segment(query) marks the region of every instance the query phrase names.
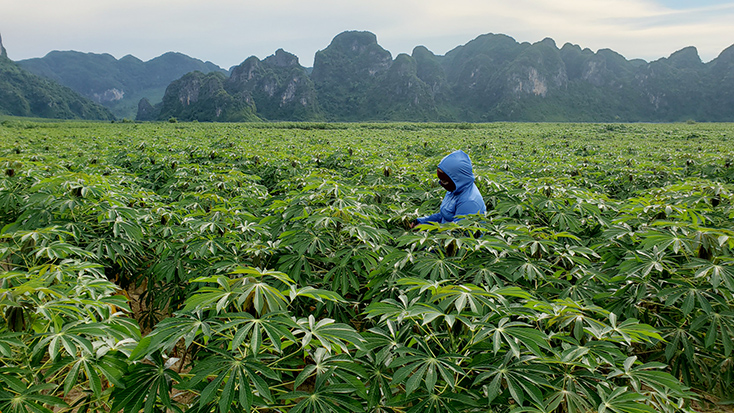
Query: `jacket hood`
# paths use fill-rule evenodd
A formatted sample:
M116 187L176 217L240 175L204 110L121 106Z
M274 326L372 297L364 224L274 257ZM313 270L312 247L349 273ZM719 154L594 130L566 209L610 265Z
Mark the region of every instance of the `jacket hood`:
M456 193L460 192L474 183L474 178L471 161L468 155L460 149L443 158L437 166L446 173L456 185L456 189L452 192Z

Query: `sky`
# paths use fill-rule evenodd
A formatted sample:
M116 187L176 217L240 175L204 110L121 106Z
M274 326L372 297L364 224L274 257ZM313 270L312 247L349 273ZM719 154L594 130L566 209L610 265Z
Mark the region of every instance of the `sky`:
M695 46L704 62L709 62L734 43L734 1L712 0L363 0L10 0L0 0L0 35L10 58L17 61L46 55L49 51L62 50L111 54L118 59L129 54L146 61L170 51L183 53L228 69L253 55L263 60L280 48L296 55L303 66L312 66L315 52L325 49L337 34L350 30L370 31L377 36L378 43L395 57L401 53L411 53L415 46L423 45L436 54L441 55L485 33L504 33L520 42L536 43L550 36L559 47L568 42L592 50L611 49L630 59L657 60L685 47Z

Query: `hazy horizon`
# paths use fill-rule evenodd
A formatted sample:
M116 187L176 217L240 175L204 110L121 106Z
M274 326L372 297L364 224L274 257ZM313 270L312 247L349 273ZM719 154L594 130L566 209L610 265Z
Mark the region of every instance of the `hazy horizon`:
M0 33L11 60L22 60L45 56L48 52L70 50L88 53L107 53L119 59L128 54L147 61L168 52L178 52L228 69L253 55L263 59L281 48L296 55L303 66L312 66L315 53L327 47L335 35L348 30L370 31L378 37L378 42L395 57L401 53L410 53L415 46L423 45L436 54L441 55L485 33L502 33L520 42L534 43L550 36L559 47L568 42L592 50L611 49L630 59L658 60L688 46L696 47L703 61L708 62L734 43L734 1L698 0L694 6L684 0L598 0L594 1L562 0L551 3L538 0L518 0L509 4L500 1L460 0L449 5L435 0L384 1L378 0L366 4L333 0L316 0L308 3L280 0L258 5L250 1L220 0L205 2L193 0L146 2L140 0L99 2L88 0L28 0L24 2L0 0Z

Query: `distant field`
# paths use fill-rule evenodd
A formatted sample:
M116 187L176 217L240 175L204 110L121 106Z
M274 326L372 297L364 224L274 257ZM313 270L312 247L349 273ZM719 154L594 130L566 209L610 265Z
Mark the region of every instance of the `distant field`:
M734 395L734 124L559 124L265 123L251 124L51 122L0 117L0 260L0 412L48 412L47 408L96 411L297 412L634 412L723 411ZM411 221L436 211L445 192L436 182L435 169L441 158L457 148L469 153L489 213L444 225L427 225L410 230Z

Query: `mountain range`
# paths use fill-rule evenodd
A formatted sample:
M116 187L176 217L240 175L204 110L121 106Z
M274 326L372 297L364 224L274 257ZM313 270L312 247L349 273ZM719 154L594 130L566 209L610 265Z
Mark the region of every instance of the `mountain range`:
M70 119L114 120L115 116L105 107L85 98L71 89L48 79L31 73L10 60L0 38L0 114L19 116Z
M256 120L331 121L445 121L468 122L505 121L734 121L734 46L726 48L714 61L703 63L694 47L688 47L655 61L629 60L609 49L593 51L568 43L559 48L550 38L535 43L519 42L504 34L485 34L440 56L420 45L409 54L393 55L379 45L374 33L350 31L338 34L326 48L316 53L312 69L301 66L296 56L281 49L263 60L253 56L228 71L185 55L169 53L147 62L128 56L118 60L111 56L73 52L52 52L42 58L19 61L18 65L38 75L52 79L109 108L119 117L153 120L245 121Z
M55 81L76 91L86 97L109 108L119 118L133 119L137 115L138 103L142 98L160 102L168 85L188 72L199 71L206 73L215 71L226 73L224 69L210 62L204 62L179 53L169 52L146 62L130 55L118 59L108 54L83 53L74 51L52 51L42 58L27 59L17 62L20 66L35 74Z

